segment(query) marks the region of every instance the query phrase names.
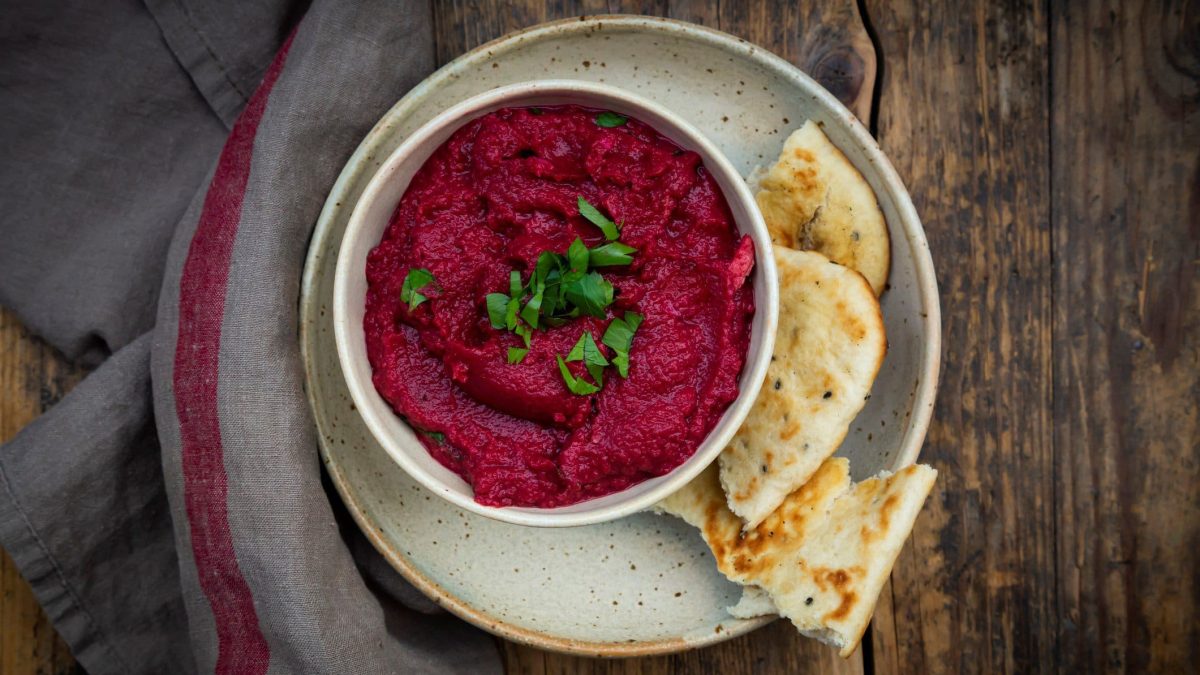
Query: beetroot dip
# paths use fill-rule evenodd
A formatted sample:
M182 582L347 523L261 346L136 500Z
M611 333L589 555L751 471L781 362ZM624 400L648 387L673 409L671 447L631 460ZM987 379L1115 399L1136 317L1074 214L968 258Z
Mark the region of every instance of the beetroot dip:
M645 124L632 119L616 127L599 126L596 111L574 106L502 109L464 125L430 157L413 178L380 242L368 255L365 332L374 385L391 407L417 429L433 457L472 484L477 503L494 506L559 507L612 493L672 470L692 455L738 393L754 309L750 273L755 256L751 240L738 235L727 202L696 153L683 150ZM559 326L533 330L529 354L520 363L508 364L505 350L523 345L520 337L490 324L484 296L507 291L514 268L527 281L541 251L564 253L577 236L591 247L606 241L600 229L579 215L580 196L622 225L620 241L637 248L631 266L603 268L602 274L615 288L605 319L583 316ZM581 396L568 390L556 363L590 329L598 342L610 320L629 309L645 316L630 345L627 379L608 372L599 393ZM401 299L403 279L415 268L429 269L436 281L422 291L430 299L412 310ZM569 368L582 377L582 363L572 363Z

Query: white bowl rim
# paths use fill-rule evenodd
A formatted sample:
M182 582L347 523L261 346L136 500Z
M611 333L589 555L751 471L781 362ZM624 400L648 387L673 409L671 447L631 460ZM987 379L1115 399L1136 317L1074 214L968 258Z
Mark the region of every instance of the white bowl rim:
M730 441L754 403L769 365L778 322L778 278L767 228L745 181L720 149L693 125L663 106L612 85L568 79L540 79L506 85L472 96L438 114L407 137L384 161L371 178L352 211L340 245L334 274L333 323L339 362L353 401L372 435L398 465L423 486L458 507L498 521L534 527L574 527L615 520L647 509L684 486L711 464ZM653 487L624 500L585 511L561 512L561 508L495 507L483 505L447 485L420 466L385 428L384 416L396 416L369 380L363 381L352 364L366 351L351 334L351 323L347 318L350 277L360 270L348 254L364 228L365 213L405 158L448 127L458 128L477 116L477 112L510 100L536 95L554 96L581 93L607 98L631 109L639 109L664 121L703 157L705 169L732 188L721 190L728 202L746 205L746 229L755 243L755 263L763 273L765 303L756 302L755 314L762 316L761 328L751 333L748 355L739 378L740 392L693 454L673 470L652 480L660 481Z

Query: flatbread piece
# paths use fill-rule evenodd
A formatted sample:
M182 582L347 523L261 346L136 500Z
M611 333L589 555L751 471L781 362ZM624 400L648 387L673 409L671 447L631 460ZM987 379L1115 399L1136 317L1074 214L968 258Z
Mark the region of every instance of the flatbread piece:
M659 510L679 516L699 529L713 553L720 571L732 581L761 588L769 595L776 608L804 634L839 648L840 655L847 658L856 648L876 606L878 596L936 478L936 470L919 464L854 484L850 483L848 459L834 458L826 461L808 483L792 494L765 520L753 530L743 531L741 520L728 509L715 468L711 466L691 483L659 504ZM762 611L761 598L751 592L747 611Z
M860 272L867 280L877 296L884 292L890 265L890 242L886 223L871 186L840 150L829 141L818 124L810 120L789 136L777 162L765 172L757 171L748 179L769 230L773 243L793 249L818 251L832 260Z
M769 515L787 496L802 485L841 444L853 420L864 405L888 347L879 302L861 275L816 253L776 247L775 252L780 284L779 320L773 356L762 388L747 418L719 458L721 482L728 496L730 508L752 528Z
M776 615L780 612L775 606L768 593L757 586L749 585L742 587L742 595L736 604L726 608L728 612L732 617L746 619L769 615Z

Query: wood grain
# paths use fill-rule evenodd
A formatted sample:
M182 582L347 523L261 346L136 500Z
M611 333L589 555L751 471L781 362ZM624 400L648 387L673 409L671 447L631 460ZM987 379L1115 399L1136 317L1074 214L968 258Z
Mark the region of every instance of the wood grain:
M755 2L718 2L718 28L762 46L791 62L822 84L865 123L870 122L877 64L875 48L865 28L856 3L848 0L826 0L798 3L778 0Z
M1098 2L1082 5L1067 3L1051 9L1053 145L1051 214L1054 234L1054 404L1057 489L1057 625L1044 628L1058 640L1060 668L1076 672L1197 672L1200 664L1200 386L1200 7L1178 2Z
M0 445L10 439L23 427L59 400L82 376L82 370L69 365L49 347L29 334L9 311L0 308ZM0 672L4 675L54 675L82 672L76 665L67 646L57 634L36 600L29 585L20 575L10 557L0 549Z
M614 13L666 16L724 30L764 47L796 64L836 95L864 121L870 118L876 67L875 48L863 24L857 5L851 0L813 0L803 3L768 0L721 2L694 0L653 0L639 1L559 0L553 3L532 0L438 0L434 3L437 62L443 64L467 50L515 30L546 21L583 15Z
M1200 31L1196 9L1147 3L1051 3L1049 16L1042 5L970 3L943 8L871 1L866 5L885 60L879 105L878 138L908 182L929 233L941 284L946 343L939 408L923 458L942 468L941 499L931 502L895 572L874 624L874 669L879 672L1196 672L1200 541L1200 438L1197 431L1200 225L1200 89Z
M943 315L943 375L933 424L921 458L940 470L938 485L898 563L873 631L875 664L880 672L1034 672L1054 664L1054 602L1053 471L1051 403L1051 252L1050 248L1047 19L1040 4L977 2L937 3L889 3L881 0L866 3L885 63L878 114L878 139L906 181L925 224L938 273Z
M897 3L873 0L865 4L884 60L876 135L904 178L925 224L938 273L943 315L943 373L934 421L921 459L939 469L939 483L895 569L873 631L875 666L879 672L1036 672L1054 664L1054 571L1051 351L1051 240L1049 227L1048 22L1041 4L980 2Z
M836 675L862 675L865 671L861 653L848 660L841 659L836 651L799 636L789 622L777 621L753 633L718 645L668 656L611 660L566 656L504 642L502 646L506 673L510 675L649 675L675 673L710 673L718 675L805 673L818 673Z

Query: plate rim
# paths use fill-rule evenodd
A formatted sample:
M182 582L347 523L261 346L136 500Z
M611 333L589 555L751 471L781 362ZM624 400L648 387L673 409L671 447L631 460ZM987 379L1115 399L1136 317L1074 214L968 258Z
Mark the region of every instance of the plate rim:
M340 200L370 154L376 136L383 131L395 111L479 60L496 56L497 52L513 50L528 39L603 30L604 25L697 38L728 50L747 50L746 57L756 60L779 76L796 83L847 121L851 133L866 149L883 180L897 196L898 222L913 249L917 283L924 308L923 324L928 337L923 349L921 375L913 396L912 420L891 469L895 470L914 463L921 451L932 417L939 379L941 347L940 299L931 255L924 229L908 191L893 165L861 122L840 101L799 68L769 50L728 33L697 24L664 17L623 14L573 16L522 28L477 46L443 65L417 84L386 111L351 154L332 187L314 226L302 272L299 301L299 338L305 375L304 390L318 427L317 402L310 384L316 359L310 356L308 346L320 314L315 296L317 261L326 254L317 249L326 238L335 210L345 207ZM707 646L738 637L777 620L777 615L733 620L722 629L690 641L683 636L632 642L590 641L556 636L514 625L467 604L428 577L384 540L381 529L358 504L342 471L331 456L323 430L318 428L318 445L322 463L356 524L394 569L440 607L489 633L519 643L559 653L607 658L664 655Z

